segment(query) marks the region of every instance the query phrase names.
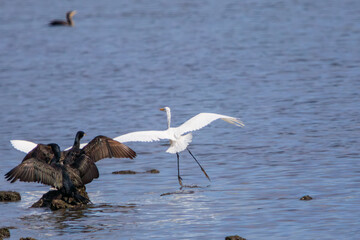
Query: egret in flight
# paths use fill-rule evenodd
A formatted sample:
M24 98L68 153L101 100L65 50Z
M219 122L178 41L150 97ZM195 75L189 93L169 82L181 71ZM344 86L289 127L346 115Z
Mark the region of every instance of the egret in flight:
M169 107L165 107L160 109L161 111L165 111L167 115L168 129L161 131L141 131L133 132L123 135L114 138L114 140L121 142L134 142L132 141L146 142L159 141L163 139L168 139L170 142L170 146L166 152L177 155L178 180L181 187L183 186L179 168L179 153L185 150L187 150L194 159L201 169L207 178L210 180L209 176L201 165L195 157L188 148L188 146L192 140L192 132L200 129L208 125L212 122L218 119L221 119L236 126L243 127L244 125L239 119L232 117L224 115L212 113L200 113L195 116L191 118L181 125L177 127L171 127L171 112Z

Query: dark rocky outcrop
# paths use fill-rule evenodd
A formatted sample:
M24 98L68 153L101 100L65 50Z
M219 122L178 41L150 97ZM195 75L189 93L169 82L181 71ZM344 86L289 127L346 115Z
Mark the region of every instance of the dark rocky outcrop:
M139 173L131 170L120 170L122 171L117 171L111 173L113 174L135 174Z
M302 197L301 196L300 200L305 200L305 201L314 199L311 197L312 196L306 195Z
M24 238L23 236L22 238L19 239L22 240L37 240L35 238L27 237Z
M145 172L138 172L131 170L124 170L112 172L112 174L123 174L121 175L130 174L143 174L145 173L156 174L160 173L160 171L156 169L150 169L152 170L148 170Z
M170 192L161 194L160 196L165 196L179 194L193 194L196 192L192 191L188 191L180 190L182 191Z
M228 236L224 239L227 240L246 240L246 239L241 237L237 235L233 235L235 236Z
M0 239L7 238L11 237L10 236L10 232L8 228L0 228Z
M58 190L50 190L50 191L46 193L42 196L40 200L39 200L30 207L47 207L53 210L64 209L75 209L82 208L86 206L87 205L78 201L72 197L64 196L62 192ZM88 198L88 195L85 187L81 188L77 188L78 192L82 197Z
M156 169L150 169L152 170L147 170L146 173L156 174L160 173L160 171Z
M0 191L0 202L15 201L20 201L21 199L21 197L19 193L18 192L10 191Z

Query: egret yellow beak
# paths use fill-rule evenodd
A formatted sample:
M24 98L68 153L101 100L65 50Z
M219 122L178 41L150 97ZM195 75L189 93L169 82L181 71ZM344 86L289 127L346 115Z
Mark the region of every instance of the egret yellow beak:
M165 111L165 108L161 108L158 110L162 111Z

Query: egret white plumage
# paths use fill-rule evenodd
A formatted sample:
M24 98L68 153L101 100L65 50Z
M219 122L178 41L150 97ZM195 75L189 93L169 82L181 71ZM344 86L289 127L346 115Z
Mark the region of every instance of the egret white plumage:
M182 179L180 175L179 164L179 153L186 149L194 159L197 163L207 178L210 180L209 176L201 165L195 157L188 148L188 146L192 140L192 132L200 129L208 125L215 120L220 119L240 127L245 125L237 118L224 115L212 113L200 113L193 117L188 120L181 125L177 127L171 127L171 111L169 107L164 107L159 110L166 111L167 116L168 128L162 131L141 131L133 132L123 135L114 138L114 140L121 142L130 142L134 141L145 142L159 141L163 139L168 139L170 142L170 146L166 152L178 155L177 156L178 180L180 185L182 186Z

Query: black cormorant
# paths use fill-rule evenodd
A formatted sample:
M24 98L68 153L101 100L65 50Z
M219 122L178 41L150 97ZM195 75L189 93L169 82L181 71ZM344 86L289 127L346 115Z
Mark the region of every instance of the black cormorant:
M50 26L74 26L74 21L73 23L72 17L77 13L74 9L74 11L71 11L67 12L66 17L67 21L59 20L54 20L49 23Z
M26 155L21 164L14 168L5 175L6 179L12 183L18 180L28 182L40 182L44 184L52 186L60 190L67 195L72 197L81 202L86 203L90 201L78 194L76 188L82 187L94 179L99 177L98 167L94 163L104 158L129 158L133 159L137 155L134 151L125 145L110 138L103 136L97 136L87 144L84 148L80 149L80 140L85 134L80 130L76 135L73 147L66 151L60 152L60 147L56 144L47 144L49 145L40 144Z

